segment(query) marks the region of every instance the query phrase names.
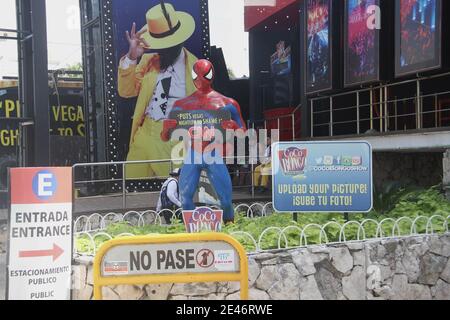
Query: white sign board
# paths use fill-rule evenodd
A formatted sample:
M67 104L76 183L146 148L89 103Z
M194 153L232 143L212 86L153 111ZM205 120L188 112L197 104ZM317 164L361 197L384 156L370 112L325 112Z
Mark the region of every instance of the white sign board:
M71 168L22 168L10 170L11 203L9 221L8 283L8 300L70 300L72 249L72 172Z
M102 262L101 272L103 277L123 275L178 274L183 273L207 273L236 272L240 272L240 264L239 255L231 244L220 241L209 241L207 242L186 242L159 244L122 245L111 248L105 255Z

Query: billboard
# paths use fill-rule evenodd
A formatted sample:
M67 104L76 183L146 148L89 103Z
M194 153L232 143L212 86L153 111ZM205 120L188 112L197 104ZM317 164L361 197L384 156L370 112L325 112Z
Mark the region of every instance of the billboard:
M17 157L18 157L19 133L19 122L16 120L21 117L21 110L18 99L18 87L0 88L0 191L3 191L7 190L7 172L8 168L17 166L18 162Z
M306 47L306 93L312 93L332 89L332 45L331 41L332 23L332 2L329 0L306 0Z
M379 74L380 44L379 40L380 36L380 30L368 27L368 21L373 13L368 10L373 5L379 6L380 0L347 0L345 8L345 65L345 85L347 86L375 81L379 79Z
M350 142L283 142L274 144L272 156L273 186L273 202L275 210L279 212L367 212L371 211L373 203L372 147L369 143L362 141Z
M272 76L279 76L286 75L291 73L292 65L291 46L286 47L286 41L280 41L276 46L277 51L271 56L271 68Z
M57 91L49 93L49 101L51 147L51 155L52 165L59 164L67 165L83 161L86 152L85 139L85 119L83 99L83 92L76 83L68 83L65 87L59 86ZM6 190L7 174L7 168L18 166L18 162L20 144L19 127L20 122L24 122L21 113L17 83L13 81L9 87L0 81L0 191Z
M442 0L396 0L396 64L395 68L397 77L439 68L441 67L442 17Z
M113 88L116 93L109 102L109 111L110 121L108 140L111 151L109 157L118 160L134 161L171 159L171 150L176 145L172 142L163 142L160 137L164 119L168 118L175 101L192 94L195 90L191 74L192 67L196 60L204 56L208 46L208 39L205 35L208 26L204 22L207 15L207 7L202 0L195 1L175 0L162 1L158 0L143 1L139 0L114 0L111 5L112 25L112 52L106 52L107 59L110 54L115 57L111 67L117 76L117 82L107 87L107 91ZM146 179L154 177L166 177L170 171L168 163L128 165L126 174L128 179Z

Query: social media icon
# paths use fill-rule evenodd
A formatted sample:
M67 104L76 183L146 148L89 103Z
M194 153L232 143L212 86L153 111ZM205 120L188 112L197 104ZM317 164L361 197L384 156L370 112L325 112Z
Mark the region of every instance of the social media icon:
M333 165L334 157L332 156L325 156L323 161L324 165L329 166Z
M338 157L335 157L334 161L334 165L340 166L341 164L341 156L336 156Z
M352 165L354 166L358 166L362 165L362 157L360 156L355 156L357 157L353 157L352 160Z
M346 157L342 157L342 165L345 166L352 166L352 157L344 156Z

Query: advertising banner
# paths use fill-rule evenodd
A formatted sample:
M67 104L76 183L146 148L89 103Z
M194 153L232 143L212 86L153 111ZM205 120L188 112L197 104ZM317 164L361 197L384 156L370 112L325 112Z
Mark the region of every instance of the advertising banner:
M87 150L85 137L86 133L85 128L86 123L85 118L83 96L83 91L75 84L66 84L66 87L58 87L57 94L54 92L49 95L50 106L49 109L50 121L51 161L53 166L68 165L76 163L85 162ZM19 124L24 121L22 117L18 94L18 89L15 85L8 87L4 87L0 89L0 191L6 189L7 168L16 167L18 163L19 138Z
M17 120L21 115L21 111L19 105L17 88L2 88L0 91L0 191L7 190L7 172L8 168L17 166L18 149L19 139L19 123Z
M68 137L86 137L84 107L83 96L83 92L80 90L59 89L59 96L55 95L50 95L50 132L51 136Z
M272 76L280 76L290 74L292 69L291 46L286 47L286 41L281 41L276 46L277 50L271 57L271 68Z
M374 13L369 10L371 6L379 6L379 0L346 0L345 17L345 85L347 86L379 80L379 62L380 54L379 50L380 46L379 39L380 31L375 28L369 28L368 21Z
M275 210L282 212L369 212L372 208L373 201L372 184L372 148L368 142L341 142L287 143L274 143L272 157L273 169L273 197Z
M113 46L114 68L117 72L117 103L111 102L115 110L113 115L121 126L110 126L108 141L117 156L116 160L124 160L133 161L170 159L172 148L176 145L172 142L163 142L160 137L164 120L169 118L175 101L185 98L195 91L192 78L192 67L196 60L204 56L205 50L204 21L207 14L207 8L202 1L169 0L165 1L155 0L144 1L138 0L113 0L112 4ZM161 163L157 165L127 165L127 179L143 179L168 176L169 164Z
M71 280L72 245L72 168L18 168L10 170L10 184L11 200L9 226L8 279L8 300L70 300Z
M441 67L442 17L442 0L396 0L396 77L411 74Z
M83 96L83 91L75 86L73 89L69 88L58 88L58 94L49 94L50 107L49 111L50 115L50 136L77 137L85 137L85 120ZM21 110L19 102L17 86L0 89L0 119L6 120L9 119L17 119L21 118ZM0 147L4 148L15 147L17 139L14 133L18 133L18 126L16 132L7 134L1 126L2 134L0 141Z
M307 0L306 3L306 58L306 93L312 93L332 89L332 46L331 42L332 26L331 10L332 2L329 0Z

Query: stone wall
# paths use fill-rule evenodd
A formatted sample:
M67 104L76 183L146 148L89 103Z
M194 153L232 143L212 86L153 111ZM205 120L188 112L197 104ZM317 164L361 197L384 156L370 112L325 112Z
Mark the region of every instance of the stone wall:
M450 234L440 236L426 236L350 243L326 246L317 246L249 255L249 277L250 299L257 300L356 300L375 299L383 300L450 299ZM173 284L138 286L117 286L103 289L105 299L160 300L200 300L204 299L227 300L239 299L239 283L202 283L200 284ZM73 300L92 299L93 283L91 259L78 259L78 265L74 266Z
M380 189L385 181L399 181L421 187L429 187L441 184L443 175L443 157L442 153L374 153L373 158L374 183L376 188Z

